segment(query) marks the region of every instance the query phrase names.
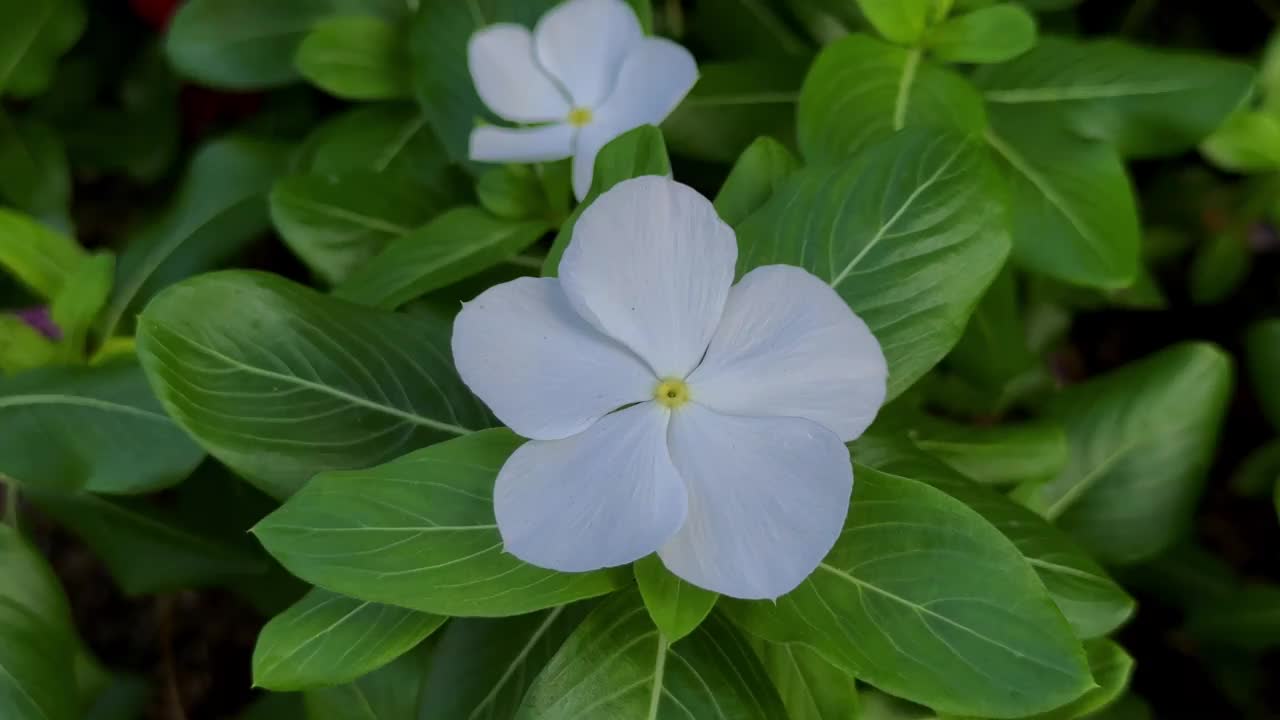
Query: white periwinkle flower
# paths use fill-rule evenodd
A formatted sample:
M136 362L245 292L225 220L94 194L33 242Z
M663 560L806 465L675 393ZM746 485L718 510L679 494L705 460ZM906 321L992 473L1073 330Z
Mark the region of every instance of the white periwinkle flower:
M738 598L774 598L793 589L816 568L840 534L852 490L852 469L845 443L863 433L885 399L887 366L878 343L867 327L826 283L798 267L779 265L755 268L731 289L737 257L736 236L698 192L664 177L648 176L622 182L593 202L577 221L557 278L523 278L495 286L464 306L455 323L451 347L465 383L515 432L530 439L510 456L497 477L494 500L498 526L508 551L534 565L569 572L624 565L655 552L673 573L698 586Z
M658 124L670 114L697 81L697 67L692 55L680 45L665 39L645 36L633 9L622 0L568 0L543 15L532 33L519 24L501 23L489 26L470 37L467 62L480 99L497 115L514 123L538 124L532 127L510 128L482 124L470 136L470 158L485 162L524 163L551 161L573 157L572 179L576 197L583 200L590 188L595 156L606 143L627 131L645 124Z

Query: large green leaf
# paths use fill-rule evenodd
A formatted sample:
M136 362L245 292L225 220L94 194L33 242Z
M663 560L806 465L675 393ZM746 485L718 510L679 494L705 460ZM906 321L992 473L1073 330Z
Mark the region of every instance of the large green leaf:
M609 142L596 157L591 189L587 196L575 209L562 225L543 264L542 276L556 276L562 256L572 237L572 232L578 218L597 197L621 181L645 175L671 175L671 167L662 132L654 126L646 125L627 132Z
M920 482L859 465L846 527L829 556L799 588L773 602L722 601L733 619L751 632L774 642L799 642L813 647L829 661L877 687L948 714L1002 718L1016 717L1046 711L1075 699L1092 686L1083 650L1037 577L1013 543L976 512L945 493Z
M726 223L735 226L761 207L772 196L778 185L798 168L799 163L791 151L772 138L762 137L752 143L735 162L714 200L715 209Z
M543 236L550 229L544 220L514 221L500 218L476 207L461 207L447 212L421 228L392 241L385 249L354 272L336 291L336 296L364 305L392 309L434 290L454 283L512 258Z
M995 425L968 425L950 422L922 414L905 422L901 426L915 445L973 480L986 485L1005 486L1052 479L1065 467L1069 453L1066 435L1061 426L1051 422L1035 422Z
M481 166L468 160L469 135L477 120L495 121L496 117L481 101L474 88L467 61L467 41L476 30L493 23L512 22L531 26L546 10L558 4L559 0L473 0L469 2L422 2L410 29L410 46L416 95L431 125L454 161L476 170Z
M9 378L0 378L0 472L27 487L68 491L81 489L101 493L141 493L171 485L185 478L204 455L162 411L137 363L128 358L95 367L51 367L28 372Z
M426 448L370 470L320 474L253 530L263 545L295 575L315 585L353 597L451 616L503 616L523 613L609 592L627 578L627 570L574 574L557 573L527 565L504 551L492 507L492 489L498 470L522 440L505 430L488 430Z
M350 100L375 100L405 98L410 95L409 66L407 39L404 32L389 21L372 16L342 16L321 20L309 31L297 48L295 64L300 74L318 87L338 97Z
M426 118L417 107L406 103L381 103L356 108L338 115L319 127L305 140L302 164L309 172L324 175L342 175L358 172L381 174L410 179L429 187L435 187L449 161L444 149L428 125Z
M1000 531L1014 544L1037 574L1050 596L1071 625L1077 636L1084 638L1098 637L1114 631L1134 613L1134 601L1082 548L1063 532L1003 495L979 486L904 442L868 434L856 443L854 454L860 461L882 472L927 483L969 506Z
M805 168L783 183L767 204L738 226L740 271L779 262L803 267L829 283L868 324L881 344L889 364L889 396L898 395L943 358L960 337L973 309L1006 259L1009 247L1000 188L982 147L956 136L910 130L866 150L841 166Z
M859 713L858 694L854 678L832 665L807 646L789 643L773 643L757 638L748 638L749 642L755 651L785 705L790 720L850 720L864 717Z
M387 665L350 683L329 688L309 690L304 696L307 720L414 720L423 696L424 683L430 663L430 648L424 644Z
M1051 482L1024 488L1023 495L1027 504L1071 533L1098 558L1111 563L1132 563L1151 558L1171 545L1187 527L1195 508L1215 446L1232 387L1231 359L1214 345L1191 343L1171 347L1145 359L1069 389L1050 404L1048 413L1064 425L1072 451L1067 468Z
M688 638L671 645L649 620L640 597L634 589L618 593L602 604L573 632L533 684L517 717L521 720L556 720L573 717L605 717L618 720L672 720L689 717L711 720L774 720L786 716L783 706L754 654L741 637L719 617L712 617Z
M31 216L0 207L0 267L16 278L36 293L47 299L55 298L69 278L76 270L87 255L74 240L43 225Z
M832 163L905 127L922 127L968 134L980 133L986 123L982 100L976 89L966 78L923 59L921 51L893 46L865 35L853 34L827 46L816 59L803 85L798 103L798 130L800 150L811 163Z
M15 529L0 525L0 575L6 579L0 586L0 715L8 720L75 720L81 716L76 693L68 690L75 687L74 660L77 645L66 600L51 571Z
M253 659L253 678L256 686L282 691L340 684L354 680L387 664L410 650L444 623L445 617L350 598L317 588L266 625L259 636Z
M452 620L441 634L433 652L431 670L427 678L418 720L513 720L530 684L586 615L589 603L579 603L521 616L497 619L463 618Z
M1083 138L1111 143L1125 157L1145 157L1172 154L1190 149L1214 130L1242 103L1253 82L1253 71L1245 65L1195 54L1150 50L1115 41L1089 42L1050 37L1041 39L1036 48L1012 62L985 67L975 76L990 107L1003 109L1018 108L1030 111L1021 118L1035 117L1040 127L1055 126ZM1094 187L1094 193L1102 196L1106 192Z
M86 24L86 13L81 0L22 0L0 4L0 94L28 98L39 94L45 90L51 81L57 61L79 38Z
M731 162L758 136L772 136L791 145L794 134L795 109L808 61L775 58L704 64L699 67L699 80L690 93L661 125L671 149L675 153L712 161Z
M253 272L228 271L200 276L167 289L150 304L139 320L138 356L167 412L213 455L272 495L286 497L320 471L373 466L419 447L490 425L490 415L461 383L450 361L448 321L428 316L410 316L370 310L320 294L275 276Z
M103 320L104 335L130 327L133 317L155 293L174 282L224 264L270 227L266 195L286 163L286 148L276 144L240 138L211 141L196 152L173 204L160 219L132 238L118 260L115 293Z
M986 140L1006 176L1009 188L1010 219L1016 259L1028 269L1072 283L1111 290L1131 286L1139 270L1140 240L1137 207L1123 161L1111 145L1074 134L1045 119L1043 110L1018 106L999 106L991 108Z

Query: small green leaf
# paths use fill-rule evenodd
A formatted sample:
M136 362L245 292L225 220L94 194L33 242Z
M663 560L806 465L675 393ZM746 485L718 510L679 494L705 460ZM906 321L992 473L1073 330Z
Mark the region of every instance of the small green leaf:
M158 221L148 226L131 239L118 258L115 293L102 321L104 338L119 330L127 332L145 303L161 289L184 278L223 265L270 227L266 194L285 167L287 152L285 146L243 138L213 140L197 150L179 188L173 204Z
M1233 115L1201 144L1201 152L1212 162L1222 168L1245 173L1274 171L1280 167L1280 117L1270 112L1258 111L1242 111Z
M383 666L409 651L444 623L445 617L350 598L317 588L266 625L259 636L253 658L254 685L280 691L298 690L313 687L337 685L354 680Z
M83 356L88 333L95 320L109 300L114 280L115 258L110 252L102 252L86 258L73 273L51 304L51 318L62 333L62 345L67 359L76 360Z
M85 490L98 493L129 494L151 491L179 482L197 466L204 455L162 411L135 360L128 358L89 368L57 367L43 368L0 380L0 474L7 475L28 489Z
M695 586L673 575L655 554L637 561L634 565L635 575L646 609L667 642L673 643L683 638L697 628L710 613L718 598L717 594Z
M1244 228L1232 228L1214 234L1204 240L1194 254L1188 274L1188 292L1193 302L1198 305L1214 305L1227 300L1244 282L1251 268L1252 254Z
M588 601L535 613L506 618L460 618L452 620L441 634L432 654L432 664L423 692L424 703L416 720L456 720L460 719L513 720L529 687L568 636L581 622L591 607Z
M1047 480L1057 476L1066 466L1069 450L1066 436L1060 425L1050 422L1038 422L985 426L954 423L923 415L910 424L907 431L915 445L966 476L984 485L1003 486Z
M321 125L304 141L301 163L308 172L325 175L344 175L350 173L382 174L412 180L427 187L436 187L441 181L442 173L449 164L448 156L429 126L425 117L417 107L400 103L379 103L350 110Z
M672 153L717 162L731 162L758 136L769 136L785 141L794 137L795 109L808 61L777 58L700 64L698 82L676 109L661 125Z
M461 199L448 192L426 194L421 187L393 174L353 171L337 175L325 174L296 175L277 181L269 196L272 222L290 249L328 284L340 283L392 241L409 233Z
M733 628L720 618L712 617L682 642L672 645L648 620L638 591L628 590L613 595L590 614L573 633L534 682L516 719L521 720L556 720L573 717L605 717L618 720L675 720L679 718L732 718L744 720L776 720L786 713L755 655Z
M959 17L952 18L931 30L925 43L937 58L948 62L985 64L1006 62L1030 50L1037 42L1037 27L1035 19L1028 11L1011 2L978 9Z
M629 131L609 142L596 157L591 191L562 225L543 264L542 276L553 276L557 274L560 260L570 241L576 220L589 205L601 194L623 180L648 175L671 175L671 168L662 132L654 126L646 125Z
M970 318L964 333L945 361L948 370L979 387L992 414L1000 414L1025 386L1044 374L1043 366L1031 348L1015 276L1011 266L1006 265L989 288Z
M551 213L541 178L531 165L506 165L488 170L481 176L476 188L477 197L482 207L499 218L510 220L522 220L537 217L549 217Z
M956 136L915 130L901 133L839 165L807 167L783 182L768 202L738 226L740 272L779 262L803 267L830 284L870 328L881 344L889 364L889 397L897 396L944 357L960 336L972 310L1006 259L1009 243L1004 223L1002 193L983 148Z
M1214 345L1186 342L1067 390L1049 404L1048 413L1065 427L1071 449L1068 467L1050 483L1024 487L1021 496L1028 505L1059 524L1099 558L1109 563L1128 564L1151 558L1171 545L1185 531L1196 506L1230 396L1233 375L1230 358Z
M822 658L818 653L804 645L785 643L772 643L752 636L747 640L755 651L785 705L790 720L847 720L865 717L859 712L858 693L854 679Z
M454 283L508 260L539 240L550 229L545 221L540 219L517 221L498 218L477 207L459 207L443 214L421 228L392 241L383 251L360 267L334 291L336 296L363 305L392 309L434 290Z
M829 556L799 588L773 602L722 601L731 618L752 633L774 642L798 642L810 646L842 669L875 686L948 714L987 717L1014 717L1046 711L1075 699L1092 686L1083 650L1039 579L1012 542L965 504L921 482L856 465L853 497L844 531Z
M0 95L28 98L38 95L50 85L58 59L76 43L85 28L87 16L81 0L25 0L0 4Z
M1075 718L1094 718L1096 713L1112 704L1127 690L1135 665L1133 658L1120 646L1113 641L1103 638L1084 643L1091 672L1097 686L1069 704L1042 715L1036 716L1035 720L1071 720Z
M789 149L771 138L763 137L754 141L738 158L715 198L715 207L722 220L734 227L761 207L772 195L779 184L799 168L799 162Z
M316 86L337 97L350 100L379 100L403 98L411 95L407 39L402 30L386 20L369 16L343 16L324 19L315 24L297 48L295 64L300 74Z
M902 45L912 45L921 40L936 11L937 0L857 0L857 4L867 19L884 38Z
M71 181L69 163L62 139L50 128L40 122L19 118L0 112L0 195L19 210L31 214L48 226L63 232L71 232L69 212Z
M985 111L978 91L965 77L923 59L920 50L910 51L855 33L830 44L818 55L803 85L797 109L798 139L803 156L811 163L830 163L886 138L903 127L919 127L976 135L986 127Z
M0 375L10 375L55 363L59 358L59 347L16 315L0 314Z
M50 300L56 297L87 255L73 239L49 229L30 216L0 207L0 266L40 296Z
M253 530L261 542L293 574L318 586L357 598L446 615L471 616L507 616L545 608L609 592L624 582L625 571L567 574L548 571L524 563L504 551L492 509L492 485L501 466L522 441L506 430L489 430L428 447L371 470L321 473Z
M1280 606L1280 587L1272 584L1251 584L1232 588L1229 594L1194 609L1188 617L1187 631L1200 641L1213 646L1249 652L1258 652L1280 647L1280 623L1275 610Z
M490 425L490 416L458 379L448 353L449 323L439 318L388 313L359 307L264 273L229 271L198 276L165 290L148 306L139 321L138 356L167 412L214 456L273 496L285 498L319 471L373 466L416 448Z
M1269 319L1255 324L1248 329L1245 345L1245 362L1256 396L1273 428L1280 430L1280 319Z
M191 0L181 5L171 21L166 38L166 55L179 74L205 85L233 89L259 89L287 84L299 79L293 60L297 48L315 22L333 11L332 3L322 0Z

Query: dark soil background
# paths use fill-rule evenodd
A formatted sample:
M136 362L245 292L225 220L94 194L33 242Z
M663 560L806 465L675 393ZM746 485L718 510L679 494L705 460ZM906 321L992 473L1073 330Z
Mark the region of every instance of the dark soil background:
M81 635L107 667L145 677L152 691L145 717L151 720L217 720L235 717L252 698L250 662L254 641L265 619L248 603L228 590L187 591L142 598L127 598L115 587L101 562L78 540L24 506L21 519L66 586ZM1280 652L1225 662L1183 630L1183 610L1174 597L1138 589L1139 613L1118 639L1139 661L1133 689L1149 701L1159 718L1280 718ZM1079 315L1066 348L1054 359L1066 382L1079 381L1184 339L1209 339L1241 357L1243 333L1250 322L1280 309L1280 242L1256 248L1253 268L1241 291L1224 304L1204 307L1191 303L1185 287L1186 266L1177 264L1158 273L1171 305L1163 311L1106 310ZM1195 532L1195 539L1246 578L1280 583L1280 524L1270 498L1242 498L1228 487L1233 473L1247 453L1275 437L1257 406L1246 375L1239 372L1236 391ZM1280 16L1280 0L1086 0L1078 14L1078 27L1088 34L1116 34L1159 46L1201 48L1249 60L1256 58ZM112 178L76 178L76 218L88 239L115 239L132 206L162 200L169 186L137 187ZM187 89L180 96L186 150L199 138L254 114L263 98ZM94 20L106 15L127 34L144 38L162 24L171 0L92 0ZM302 279L300 267L277 242L264 242L245 263ZM1135 178L1144 192L1199 161L1192 156L1135 166ZM1215 221L1208 203L1189 196L1187 202L1201 207L1200 227L1182 228L1192 234L1208 232ZM306 99L323 113L332 103L317 96ZM1162 210L1147 196L1143 213L1157 216ZM1213 182L1229 190L1235 179L1214 175ZM688 169L700 179L711 169L699 166Z

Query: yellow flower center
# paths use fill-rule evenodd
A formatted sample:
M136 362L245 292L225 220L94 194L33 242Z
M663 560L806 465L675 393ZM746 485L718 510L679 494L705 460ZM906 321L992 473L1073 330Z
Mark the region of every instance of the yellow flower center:
M683 380L678 378L666 378L659 382L654 391L654 398L656 402L672 410L678 408L688 402L690 398L689 388Z
M593 116L591 109L584 107L575 107L570 111L567 119L568 123L575 127L582 127L592 122Z

